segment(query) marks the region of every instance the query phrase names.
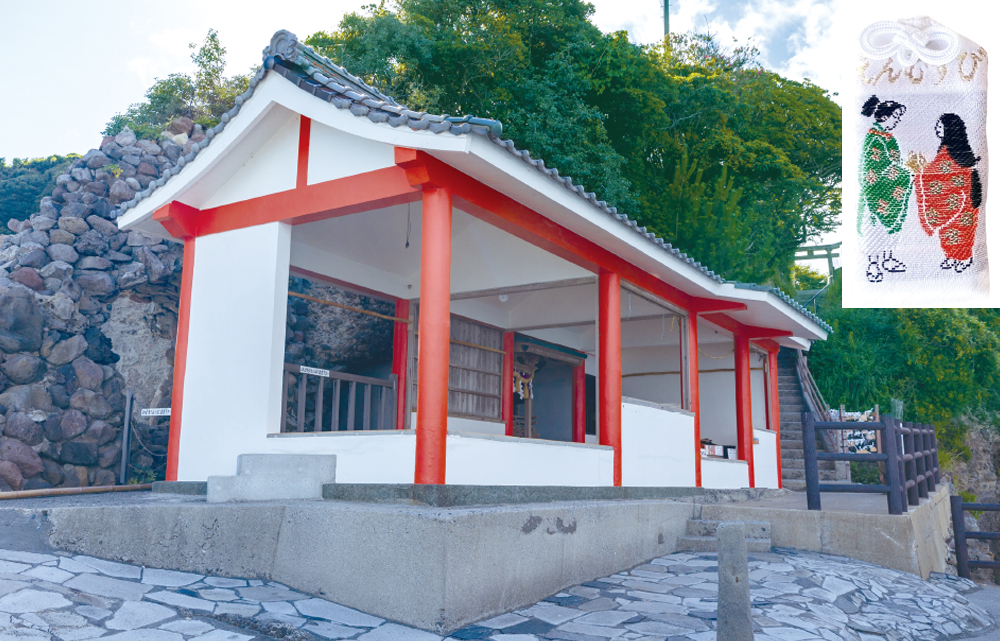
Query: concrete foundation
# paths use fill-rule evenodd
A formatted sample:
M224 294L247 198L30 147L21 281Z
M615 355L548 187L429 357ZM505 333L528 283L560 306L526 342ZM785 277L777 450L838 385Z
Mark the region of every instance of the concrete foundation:
M949 535L950 511L949 501L950 486L944 485L919 506L911 508L907 514L894 516L883 513L869 513L827 510L817 511L769 507L766 500L752 504L703 505L701 518L717 520L755 520L771 522L771 545L844 556L915 574L925 579L933 572L944 572L947 555L946 541Z
M20 501L8 508L34 520L54 547L153 567L273 580L385 618L444 634L485 618L531 604L575 584L618 572L675 551L690 518L769 522L773 545L846 556L921 575L944 569L949 506L945 487L919 507L903 515L776 508L767 504L795 501L795 494L779 492L734 494L707 492L699 497L564 501L486 506L441 507L334 500L306 500L208 504L203 496L163 493L137 493ZM0 505L0 524L6 510Z

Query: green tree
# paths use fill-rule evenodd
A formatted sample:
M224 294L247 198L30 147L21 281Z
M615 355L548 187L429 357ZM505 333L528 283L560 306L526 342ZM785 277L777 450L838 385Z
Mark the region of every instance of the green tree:
M125 113L115 115L106 126L103 135L115 135L127 125L141 137L155 139L171 120L178 117L187 117L204 126L211 127L218 123L222 114L232 108L236 97L247 89L250 75L224 76L226 50L222 45L215 30L210 29L200 46L194 43L188 45L192 50L191 59L196 65L194 76L176 73L155 81L145 94L146 102L132 104Z
M806 266L794 265L792 269L792 279L796 290L800 291L820 289L824 288L828 282L826 276Z
M810 367L825 398L832 407L842 403L849 408L866 408L876 404L888 409L891 397L904 400L906 420L932 423L945 432L959 424L963 417L974 415L988 423L996 420L1000 412L1000 317L996 310L938 309L846 309L841 307L841 283L839 277L834 279L828 296L824 297L820 313L835 329L827 340L815 343L810 353Z
M71 162L80 156L75 154L65 156L53 155L45 158L31 159L14 159L9 166L4 158L0 158L0 233L10 233L6 223L12 219L24 220L37 212L42 198L51 194L55 187L55 178L67 170Z
M505 136L558 169L727 278L773 282L789 286L794 250L811 236L831 228L839 213L840 149L840 110L823 90L809 83L796 83L761 69L753 47L726 49L706 35L677 36L657 47L640 47L629 42L626 33L602 34L589 20L593 7L579 0L400 0L368 7L365 13L347 15L336 30L316 33L305 42L409 107L438 113L473 114L503 121Z

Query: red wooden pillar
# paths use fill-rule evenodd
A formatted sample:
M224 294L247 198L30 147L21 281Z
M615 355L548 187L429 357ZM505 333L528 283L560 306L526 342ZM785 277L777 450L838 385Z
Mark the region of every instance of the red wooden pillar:
M406 425L406 414L408 410L406 406L407 388L407 375L409 348L408 344L409 330L408 324L396 320L394 324L393 357L393 374L397 376L396 429L404 429ZM395 316L399 318L409 318L409 300L399 299L396 303Z
M501 384L502 416L505 423L505 436L513 436L514 413L513 408L513 369L514 347L514 332L505 332L503 336L503 348L504 352L502 366Z
M620 276L616 273L602 270L599 275L599 305L598 322L599 344L599 374L598 378L599 394L599 444L614 447L614 465L613 480L615 486L621 486L622 478L621 419L622 380L621 375L621 319Z
M429 187L423 192L418 360L418 384L415 484L445 484L449 367L451 239L452 219L452 193L447 188Z
M165 478L168 482L178 480L179 453L184 386L188 344L195 251L195 237L184 238L184 247L178 315L177 333L175 346L170 425L168 436L167 466ZM125 483L125 479L121 479L121 483Z
M770 429L775 432L778 489L782 488L782 468L781 445L780 415L778 377L778 365L777 361L778 351L774 350L769 352L768 368L769 380Z
M749 341L747 337L736 334L734 338L735 349L734 353L735 361L737 449L738 460L747 461L749 487L755 487L754 471L751 390L751 378Z
M700 438L700 399L699 376L698 332L696 312L689 312L687 327L688 370L687 375L689 382L689 399L690 405L689 410L694 413L695 467L695 481L696 487L702 487L702 466Z
M582 363L573 368L572 405L572 440L576 443L584 443L586 439L586 378L585 367Z

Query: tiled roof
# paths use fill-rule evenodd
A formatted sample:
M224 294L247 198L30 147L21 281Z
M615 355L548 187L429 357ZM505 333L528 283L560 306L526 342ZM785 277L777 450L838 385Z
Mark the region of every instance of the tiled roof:
M676 259L699 270L707 277L723 285L727 281L623 214L568 177L560 175L557 169L546 166L543 160L532 158L527 150L517 149L513 141L501 138L502 124L497 120L466 116L459 117L412 111L301 43L294 34L282 29L277 32L263 52L264 60L262 67L249 83L249 89L235 99L235 106L223 115L219 124L207 130L205 139L192 145L191 153L179 158L176 164L132 199L120 205L118 215L135 206L172 178L219 134L237 114L269 70L277 73L305 91L359 117L365 117L375 123L384 123L394 127L404 126L414 130L455 135L475 134L483 136L541 172L657 246ZM833 328L777 288L732 282L738 288L770 292L801 314L830 332Z

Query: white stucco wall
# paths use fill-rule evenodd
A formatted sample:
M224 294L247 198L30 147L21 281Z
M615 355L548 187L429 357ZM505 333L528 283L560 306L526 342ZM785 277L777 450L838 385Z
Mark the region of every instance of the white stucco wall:
M690 487L695 486L695 464L694 419L691 414L627 402L622 403L622 485L629 486Z
M410 430L385 430L381 431L364 431L311 434L274 434L267 438L259 451L269 453L319 454L337 454L336 481L343 483L414 483L416 434Z
M755 487L773 488L778 489L777 453L776 448L776 435L773 431L754 429L754 437L758 442L753 446L754 456L754 465Z
M180 440L178 480L204 480L210 475L230 475L236 472L236 455L261 451L267 434L278 429L280 417L280 396L286 316L290 229L283 223L274 223L201 237L196 240Z
M613 451L610 447L528 439L467 434L449 434L447 441L447 462L446 479L448 484L506 485L609 486L613 484Z
M310 139L307 184L314 184L376 170L395 165L394 146L374 141L313 121L310 128Z
M702 457L702 487L709 489L735 489L748 487L748 467L746 461L707 458Z
M479 420L461 417L448 416L447 423L449 433L454 432L460 432L484 434L499 436L504 436L506 431L506 424L502 422ZM412 412L410 425L414 427L418 425L416 412Z

